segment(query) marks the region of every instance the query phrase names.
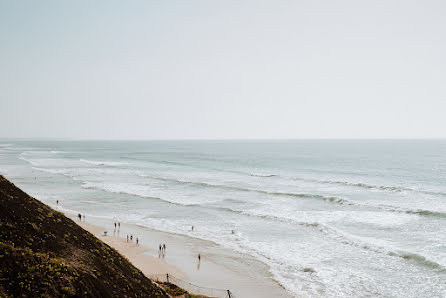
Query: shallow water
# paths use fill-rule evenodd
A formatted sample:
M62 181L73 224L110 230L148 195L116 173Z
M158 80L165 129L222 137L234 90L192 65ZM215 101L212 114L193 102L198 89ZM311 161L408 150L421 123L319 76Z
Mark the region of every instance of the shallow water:
M60 200L65 208L99 218L107 218L214 242L231 251L248 254L267 265L271 275L293 295L309 297L366 297L446 297L446 156L446 141L175 141L120 142L90 141L30 141L2 140L0 144L0 171L29 193L49 204Z

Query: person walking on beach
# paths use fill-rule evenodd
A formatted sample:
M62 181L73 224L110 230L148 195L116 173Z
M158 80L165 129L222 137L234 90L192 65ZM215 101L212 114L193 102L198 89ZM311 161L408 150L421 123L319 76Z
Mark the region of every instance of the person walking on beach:
M133 235L131 233L130 237L130 241L133 242Z
M120 222L118 222L118 229L120 229Z
M166 246L167 245L163 244L163 249L164 253L166 250Z
M191 229L191 231L194 231L194 226L192 226Z
M85 215L84 213L83 217L84 223L85 221Z
M116 231L116 226L117 226L116 222L114 222L114 227Z
M202 255L198 254L198 259L199 263L201 260L201 256Z
M136 239L136 245L138 245L139 241L138 236Z
M81 222L82 216L79 212L78 217Z
M127 233L127 242L129 242L129 235Z
M56 202L57 206L59 204L59 200L57 200Z

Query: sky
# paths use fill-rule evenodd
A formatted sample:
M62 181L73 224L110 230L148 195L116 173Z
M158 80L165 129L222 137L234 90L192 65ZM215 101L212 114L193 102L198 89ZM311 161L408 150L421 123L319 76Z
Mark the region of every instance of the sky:
M0 0L0 138L131 139L267 139L336 138L446 138L446 1L333 1L329 0L289 1L201 0L181 1L12 1Z

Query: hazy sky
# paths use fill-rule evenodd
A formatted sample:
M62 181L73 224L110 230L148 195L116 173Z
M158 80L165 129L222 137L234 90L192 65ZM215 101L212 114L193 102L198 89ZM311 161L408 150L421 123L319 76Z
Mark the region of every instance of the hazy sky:
M36 137L126 139L241 138L446 138L446 1L275 1L183 1L0 1L0 137Z

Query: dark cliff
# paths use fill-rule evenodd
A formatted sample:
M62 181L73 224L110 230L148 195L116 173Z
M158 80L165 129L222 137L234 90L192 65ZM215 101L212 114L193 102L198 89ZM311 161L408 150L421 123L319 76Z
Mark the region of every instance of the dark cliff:
M39 201L29 196L6 179L0 175L0 296L41 296L54 297L58 296L121 297L167 297L164 292L146 277L125 258L116 251L80 227L70 219Z

